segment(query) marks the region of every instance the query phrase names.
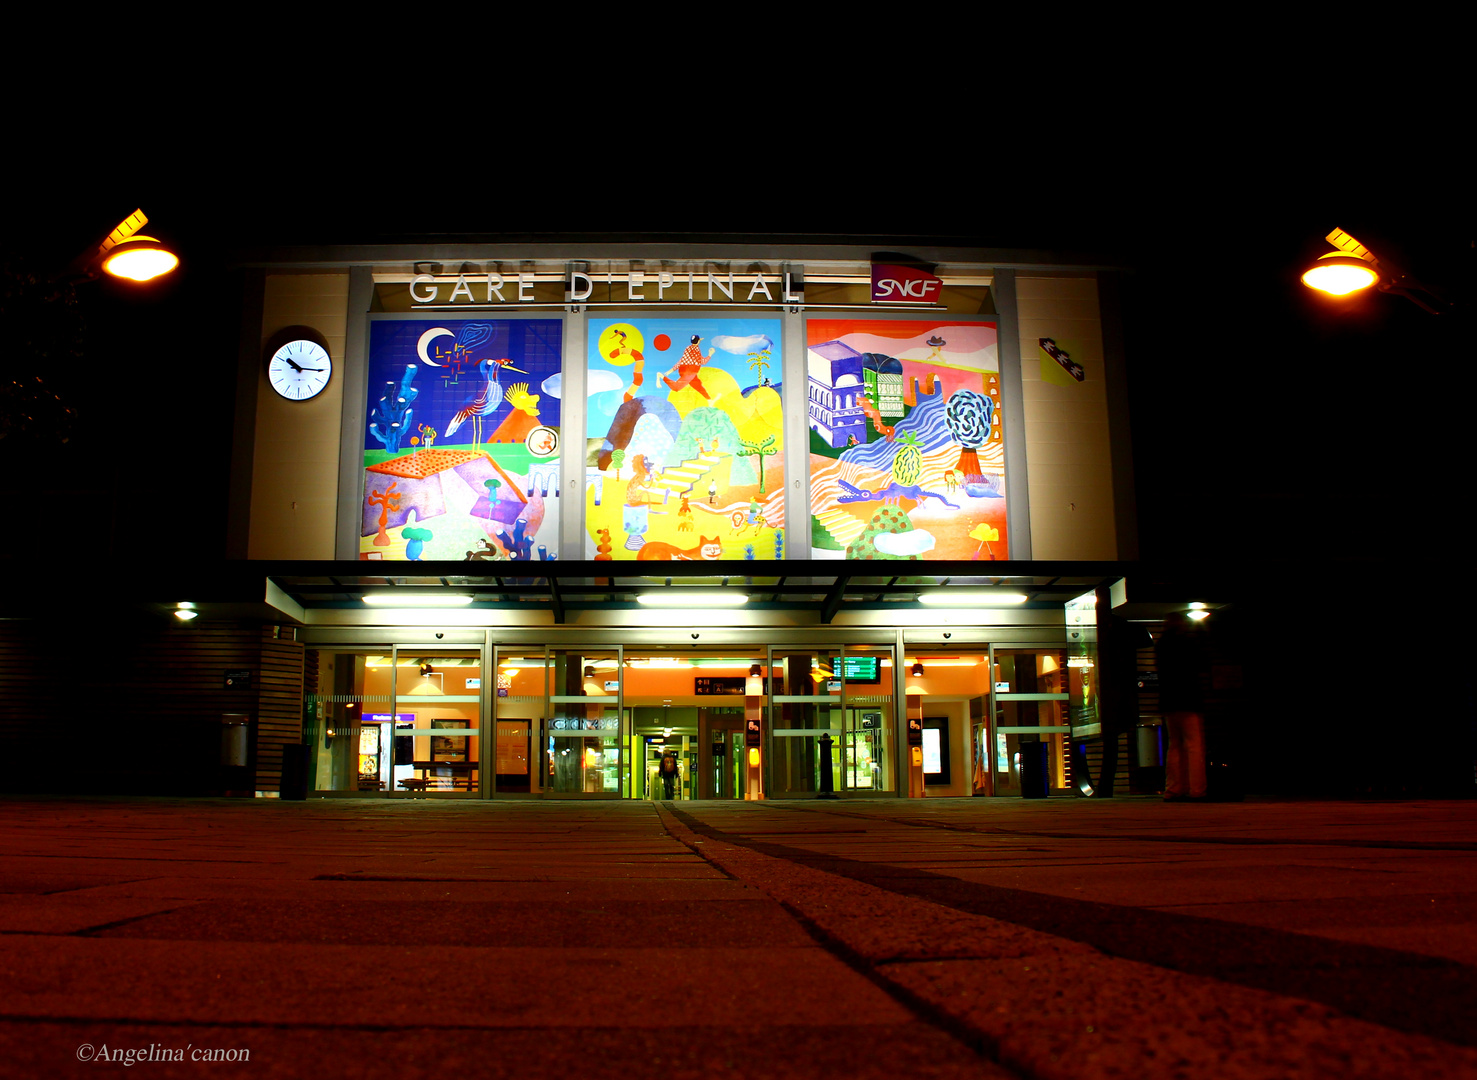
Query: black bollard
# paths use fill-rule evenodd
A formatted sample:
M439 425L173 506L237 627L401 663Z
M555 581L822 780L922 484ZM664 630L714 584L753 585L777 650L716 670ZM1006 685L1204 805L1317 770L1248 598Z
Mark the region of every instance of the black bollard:
M820 772L820 787L816 798L823 799L833 799L837 798L834 788L834 783L832 773L832 754L833 740L828 731L821 735L819 740L821 753Z

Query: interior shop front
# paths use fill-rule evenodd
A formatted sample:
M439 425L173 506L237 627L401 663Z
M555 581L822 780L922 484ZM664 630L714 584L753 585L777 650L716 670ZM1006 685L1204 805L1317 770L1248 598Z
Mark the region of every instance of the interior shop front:
M827 790L849 797L1063 795L1073 786L1071 742L1097 735L1094 646L913 643L875 640L774 644L772 632L711 647L679 644L631 645L594 634L588 644L512 644L489 630L478 643L309 644L304 737L310 748L309 789L318 797L477 799L702 799L807 798Z

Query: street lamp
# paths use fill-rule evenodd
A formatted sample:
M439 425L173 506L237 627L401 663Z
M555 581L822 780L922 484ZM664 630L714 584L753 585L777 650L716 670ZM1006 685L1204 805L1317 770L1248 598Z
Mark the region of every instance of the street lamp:
M156 238L138 232L149 220L140 208L119 223L102 242L95 252L89 249L80 254L69 267L68 276L75 280L94 280L100 273L135 282L145 282L172 272L179 264L178 257Z
M1301 279L1306 286L1336 297L1348 296L1374 286L1381 291L1402 295L1429 313L1437 314L1451 306L1438 292L1389 262L1380 260L1365 246L1341 228L1335 227L1325 238L1336 250L1320 256L1316 263L1302 274ZM1427 299L1422 299L1417 293L1424 294Z

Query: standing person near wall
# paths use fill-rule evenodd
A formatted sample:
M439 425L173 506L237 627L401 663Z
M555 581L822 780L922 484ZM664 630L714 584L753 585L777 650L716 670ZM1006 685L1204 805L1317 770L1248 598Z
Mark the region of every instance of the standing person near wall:
M1206 798L1207 785L1204 708L1210 672L1204 630L1180 611L1166 618L1165 629L1155 648L1160 688L1160 703L1167 735L1165 797L1169 801Z

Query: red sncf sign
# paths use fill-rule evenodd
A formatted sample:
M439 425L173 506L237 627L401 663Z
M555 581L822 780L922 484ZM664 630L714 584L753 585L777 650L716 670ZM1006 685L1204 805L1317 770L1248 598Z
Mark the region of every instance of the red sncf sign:
M872 302L939 302L942 281L933 274L921 269L893 264L872 264Z

